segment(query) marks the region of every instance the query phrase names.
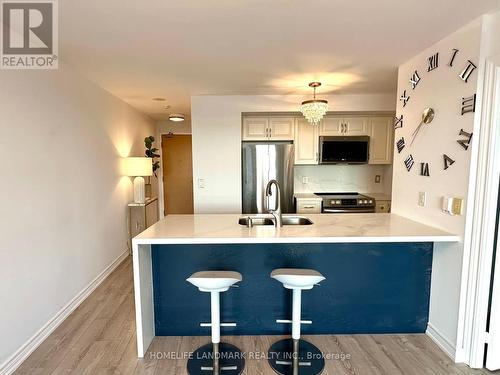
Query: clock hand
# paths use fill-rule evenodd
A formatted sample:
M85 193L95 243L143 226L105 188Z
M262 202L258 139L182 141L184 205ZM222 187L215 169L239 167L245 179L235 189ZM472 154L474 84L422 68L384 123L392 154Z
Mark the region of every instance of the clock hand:
M415 130L412 134L412 138L410 143L410 147L412 145L420 129L424 122L425 121L421 121L417 128Z
M414 140L419 132L420 129L423 124L428 124L432 122L434 118L434 110L431 108L427 108L423 111L422 115L422 119L420 123L413 133L412 135L412 139L410 145L410 146L413 144Z

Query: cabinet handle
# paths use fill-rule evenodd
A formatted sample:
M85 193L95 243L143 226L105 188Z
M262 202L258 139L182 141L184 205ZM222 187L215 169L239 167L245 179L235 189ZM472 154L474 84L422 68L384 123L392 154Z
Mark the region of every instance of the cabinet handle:
M304 209L313 209L316 207L314 206L303 206Z

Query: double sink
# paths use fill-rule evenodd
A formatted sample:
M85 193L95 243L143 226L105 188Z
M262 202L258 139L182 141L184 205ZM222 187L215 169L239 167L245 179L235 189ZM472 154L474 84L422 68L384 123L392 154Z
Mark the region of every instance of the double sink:
M248 216L244 216L239 219L239 224L249 227L256 226L268 225L272 226L275 225L274 218L271 216L253 215ZM282 225L310 225L314 223L308 218L301 216L294 216L282 215Z

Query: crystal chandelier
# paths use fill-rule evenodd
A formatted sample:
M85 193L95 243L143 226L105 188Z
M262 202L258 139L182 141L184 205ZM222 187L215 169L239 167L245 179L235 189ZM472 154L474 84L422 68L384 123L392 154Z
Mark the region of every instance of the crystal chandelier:
M316 99L316 88L322 85L320 82L311 82L308 87L312 87L314 91L314 95L312 100L307 100L302 102L300 109L300 111L306 119L309 122L314 125L318 124L326 113L328 109L328 101L324 100Z

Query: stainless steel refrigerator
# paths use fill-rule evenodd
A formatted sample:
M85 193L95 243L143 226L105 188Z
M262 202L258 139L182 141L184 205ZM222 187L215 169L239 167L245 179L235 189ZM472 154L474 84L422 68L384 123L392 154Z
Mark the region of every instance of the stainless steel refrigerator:
M294 156L294 147L292 142L242 142L242 213L247 214L266 213L269 207L274 209L275 205L276 194L274 185L272 189L273 196L266 198L265 193L265 189L268 182L273 179L277 180L280 186L281 194L281 207L283 213L291 213L295 212L294 205L293 188L294 178L293 174Z

